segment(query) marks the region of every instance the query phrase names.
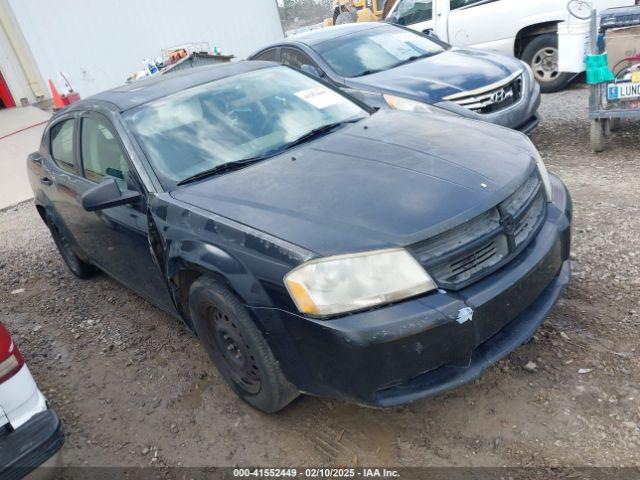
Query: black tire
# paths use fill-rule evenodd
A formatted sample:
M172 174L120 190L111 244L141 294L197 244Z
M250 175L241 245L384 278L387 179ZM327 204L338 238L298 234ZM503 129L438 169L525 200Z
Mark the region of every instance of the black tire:
M611 118L609 124L609 128L610 132L614 132L619 130L621 125L621 119L619 118Z
M535 77L539 84L543 93L553 93L564 89L569 83L574 75L570 73L563 73L558 70L558 38L557 34L551 33L536 36L527 46L522 54L522 60L531 66Z
M82 260L73 250L70 243L63 233L51 219L47 217L47 224L55 244L60 254L70 271L77 277L81 279L86 279L91 277L96 274L97 270L94 266Z
M265 413L273 413L283 409L299 395L298 391L284 376L266 341L245 307L223 283L209 277L201 277L193 283L190 290L189 307L196 332L215 366L232 389L240 398L253 407Z
M595 153L599 153L605 151L607 147L607 140L609 129L608 120L604 119L600 120L596 119L591 121L590 135L591 147Z

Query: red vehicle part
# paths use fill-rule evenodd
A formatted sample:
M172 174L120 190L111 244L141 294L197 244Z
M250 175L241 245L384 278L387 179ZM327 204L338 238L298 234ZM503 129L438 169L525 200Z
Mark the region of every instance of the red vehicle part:
M8 87L0 71L0 102L7 108L15 107L15 103Z
M17 346L12 339L5 327L0 323L0 384L4 382L13 376L22 368L24 361Z

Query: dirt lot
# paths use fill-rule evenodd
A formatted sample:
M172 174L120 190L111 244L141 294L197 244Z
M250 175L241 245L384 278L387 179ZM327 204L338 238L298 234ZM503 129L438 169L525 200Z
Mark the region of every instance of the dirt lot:
M477 382L449 394L392 410L375 410L303 396L281 414L266 417L238 401L211 366L203 349L178 323L104 275L89 281L78 281L67 271L35 209L29 203L0 213L0 320L13 332L39 384L64 422L67 434L63 461L68 465L112 466L353 465L419 466L640 465L640 153L640 129L637 124L623 124L607 153L596 156L588 148L587 93L582 87L543 98L544 121L533 137L549 166L568 184L575 202L574 273L572 284L532 343L517 350ZM533 372L523 369L529 361L537 365Z

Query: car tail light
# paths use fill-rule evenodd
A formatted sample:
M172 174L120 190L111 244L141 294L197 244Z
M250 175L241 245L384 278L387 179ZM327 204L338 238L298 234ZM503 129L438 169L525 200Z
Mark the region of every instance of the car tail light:
M2 324L0 324L0 384L7 380L17 373L21 368L23 366L24 362L17 345L15 345L8 332Z

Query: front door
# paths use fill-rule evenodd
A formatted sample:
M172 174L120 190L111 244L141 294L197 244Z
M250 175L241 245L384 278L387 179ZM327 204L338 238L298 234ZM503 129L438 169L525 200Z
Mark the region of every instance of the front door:
M153 260L147 232L147 209L144 189L115 130L107 118L95 113L88 113L81 116L78 122L79 133L76 143L80 166L80 175L73 187L76 199L74 203L75 215L68 216L73 224L67 226L79 246L90 260L106 272L162 308L174 312L166 285L159 269ZM122 190L136 190L143 194L143 199L136 204L112 208L97 212L86 212L79 203L82 195L106 177L114 178Z
M448 41L447 23L447 19L449 11L449 0L399 0L387 17L390 22L409 27L417 31L427 34L431 34L435 33L442 41Z
M518 23L513 21L513 9L509 9L502 0L450 0L450 12L448 20L449 42L456 46L472 46L490 50L499 51L508 55L513 55L513 47Z

